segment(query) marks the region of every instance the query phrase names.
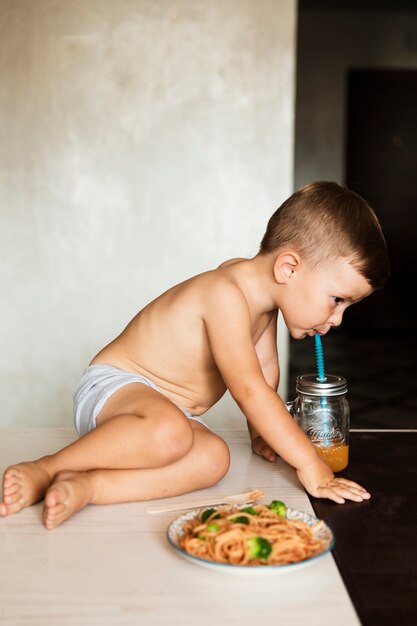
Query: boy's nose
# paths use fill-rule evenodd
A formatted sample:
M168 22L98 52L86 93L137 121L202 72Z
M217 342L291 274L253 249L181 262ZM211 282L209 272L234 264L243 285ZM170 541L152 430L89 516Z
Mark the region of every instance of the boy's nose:
M333 314L329 317L328 322L331 326L336 326L336 327L341 325L343 316L343 311L336 313Z

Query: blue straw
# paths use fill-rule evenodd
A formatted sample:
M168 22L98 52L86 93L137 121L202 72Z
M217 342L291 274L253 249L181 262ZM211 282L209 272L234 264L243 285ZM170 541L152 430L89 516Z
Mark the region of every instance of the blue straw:
M316 359L317 369L317 382L325 382L326 380L324 363L324 359L322 343L320 335L316 332L314 336L315 344ZM327 398L324 396L320 396L320 404L322 408L327 407Z
M314 336L315 344L316 359L317 369L317 382L323 382L326 380L324 362L323 349L320 335L316 332Z

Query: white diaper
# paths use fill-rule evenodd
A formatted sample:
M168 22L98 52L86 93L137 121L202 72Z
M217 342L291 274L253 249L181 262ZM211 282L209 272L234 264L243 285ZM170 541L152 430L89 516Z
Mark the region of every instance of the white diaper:
M154 383L144 376L137 374L124 371L112 366L103 364L95 364L87 367L82 376L74 392L74 421L76 430L80 436L96 428L96 418L106 402L112 394L125 385L131 383L142 383L161 393L162 392ZM178 406L188 419L194 420L209 428L200 417L191 415L190 411L179 405L175 405Z

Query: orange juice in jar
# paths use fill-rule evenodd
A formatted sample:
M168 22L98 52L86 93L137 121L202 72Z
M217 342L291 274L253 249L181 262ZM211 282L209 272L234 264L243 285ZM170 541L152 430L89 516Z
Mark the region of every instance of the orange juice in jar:
M349 445L345 443L340 444L327 446L315 446L318 453L321 458L328 464L332 471L336 473L341 471L347 467L348 463Z
M296 387L297 397L293 401L286 403L287 408L301 428L311 440L321 458L329 465L333 472L339 472L347 467L348 463L349 443L349 421L350 415L349 406L346 398L347 382L344 377L328 374L323 380L319 380L315 374L306 374L297 377Z

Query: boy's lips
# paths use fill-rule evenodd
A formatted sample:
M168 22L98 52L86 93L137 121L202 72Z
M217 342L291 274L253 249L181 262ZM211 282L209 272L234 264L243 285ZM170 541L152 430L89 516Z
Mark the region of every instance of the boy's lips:
M329 331L325 331L321 332L315 329L313 329L313 331L312 335L309 336L315 336L313 335L318 334L319 336L323 336Z

